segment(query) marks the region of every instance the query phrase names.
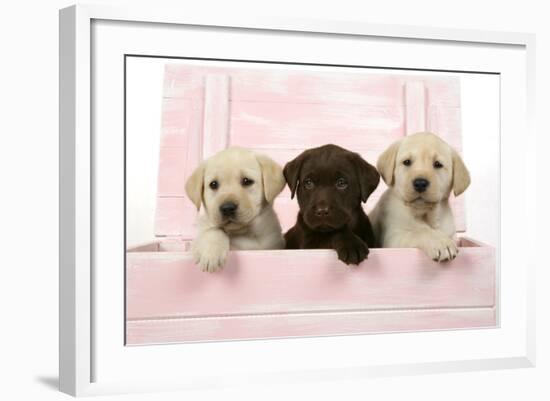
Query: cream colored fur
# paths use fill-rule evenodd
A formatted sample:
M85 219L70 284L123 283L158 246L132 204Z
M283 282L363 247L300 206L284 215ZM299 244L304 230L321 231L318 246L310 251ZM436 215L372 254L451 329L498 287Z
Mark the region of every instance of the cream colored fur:
M274 199L284 188L285 182L281 167L269 158L242 148L232 147L218 153L202 163L194 172L186 184L186 192L198 209L204 204L204 211L199 218L199 227L198 234L192 245L192 252L195 261L203 271L213 272L222 268L230 249L243 250L284 249L284 242L279 221L272 207ZM235 217L229 221L223 218L219 210L220 205L229 201L238 205ZM247 187L242 184L244 177L255 182ZM215 180L218 184L218 189L212 189L209 184Z
M383 247L413 247L421 249L432 259L438 261L453 260L459 252L455 240L455 225L448 199L452 190L457 197L470 185L470 177L468 171L458 153L436 135L431 133L416 133L394 143L379 157L377 167L388 187L369 216L376 236ZM419 177L429 180L430 184L424 193L415 192L412 182ZM436 161L442 164L440 169L433 166ZM405 159L411 161L410 167L404 164Z

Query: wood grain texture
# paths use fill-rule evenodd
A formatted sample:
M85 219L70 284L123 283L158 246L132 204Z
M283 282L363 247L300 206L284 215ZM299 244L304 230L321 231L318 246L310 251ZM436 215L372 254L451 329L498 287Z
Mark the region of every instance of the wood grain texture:
M376 164L377 157L394 141L410 133L427 129L433 130L458 149L461 150L460 103L460 84L456 78L430 76L403 76L395 74L375 74L364 72L323 72L319 71L204 67L167 65L165 71L163 117L158 188L157 217L155 231L158 236L178 236L189 240L196 215L190 202L185 201L184 182L201 160L231 145L243 146L266 154L283 165L307 148L334 143L359 153L372 164ZM293 225L298 208L285 189L276 207L285 230ZM463 197L451 201L458 232L462 232L466 229ZM369 212L384 189L383 184L371 197L365 208ZM184 208L186 210L159 210L172 207Z
M350 268L338 261L334 252L325 250L287 251L232 251L225 269L219 274L204 274L192 263L189 248L190 242L175 238L142 245L127 252L127 344L136 344L257 338L269 338L465 328L492 327L496 324L495 303L495 257L493 248L467 237L459 240L460 254L453 262L441 264L430 261L417 249L372 249L368 259L359 266Z
M232 251L222 273L207 275L195 266L189 253L127 253L127 319L170 317L322 311L390 309L403 308L486 307L494 305L494 254L492 248L484 247L461 248L458 258L451 262L442 264L431 261L421 251L414 249L372 249L368 259L357 267L349 267L338 261L335 251L323 250L281 251Z
M462 150L461 121L461 109L457 107L458 108L430 106L427 116L427 129L430 131L435 132L459 152L463 151Z
M350 149L365 148L377 150L381 153L389 143L402 137L404 120L402 107L372 107L361 105L323 104L311 104L260 102L231 102L231 142L245 146L266 149L303 149L331 143Z
M163 103L162 112L161 147L173 147L201 149L197 144L193 144L193 140L200 138L202 134L203 116L203 112L202 99L172 98L164 98Z
M188 161L187 154L187 148L183 147L164 147L161 151L159 162L159 174L157 184L157 191L158 197L182 197L186 196L185 191L185 183L188 175L187 170Z
M439 105L453 107L460 107L460 85L458 79L436 76L413 76L373 73L371 71L342 69L338 71L323 72L309 68L298 70L278 70L275 63L272 69L254 69L235 67L185 66L175 64L167 65L165 70L164 93L167 98L193 98L204 95L202 89L204 76L211 74L227 74L231 76L232 83L230 101L261 101L286 103L290 102L301 103L334 103L371 105L376 106L403 107L404 86L408 81L423 82L430 95L427 100L427 105Z
M181 98L163 98L162 125L159 155L159 167L157 183L157 200L155 214L155 236L182 236L190 238L195 232L195 222L197 218L196 208L191 201L187 199L184 188L185 182L201 161L203 129L203 95L204 89L201 85L195 97Z
M322 336L413 331L494 327L496 323L495 308L478 308L473 309L407 310L383 311L371 311L328 313L248 316L234 316L218 318L141 320L127 321L127 334L126 341L128 345L138 345L168 343L195 342L243 339L261 339L308 336Z
M204 118L203 123L202 152L203 159L207 159L216 153L224 149L228 146L229 134L229 99L230 77L226 74L210 74L205 76Z
M186 197L157 197L157 206L155 216L155 235L159 237L168 236L186 238L194 238L197 227L197 210L193 203Z
M426 89L423 82L412 81L405 84L405 97L406 119L405 123L406 135L409 135L418 132L422 132L426 131Z

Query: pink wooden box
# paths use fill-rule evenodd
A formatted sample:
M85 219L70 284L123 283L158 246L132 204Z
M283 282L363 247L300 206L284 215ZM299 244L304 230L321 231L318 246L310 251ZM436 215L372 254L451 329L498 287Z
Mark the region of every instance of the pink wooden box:
M460 81L456 78L412 75L378 75L359 70L352 72L321 72L296 68L284 70L167 65L165 71L162 127L155 234L159 239L153 243L128 249L126 256L126 341L128 345L177 342L330 335L444 329L492 327L496 324L495 291L495 253L493 248L464 237L460 239L460 254L454 261L442 264L433 262L416 249L372 249L367 260L357 267L348 267L338 260L333 250L232 251L224 270L218 274L203 273L192 261L188 249L196 230L196 209L184 193L185 180L201 160L230 145L241 145L269 155L282 165L307 148L332 143L354 150L374 165L379 154L393 141L409 133L426 130L435 132L461 151ZM294 224L298 207L286 188L276 201L275 207L285 231ZM451 201L458 231L466 232L463 196ZM365 206L368 213L385 188L382 182Z

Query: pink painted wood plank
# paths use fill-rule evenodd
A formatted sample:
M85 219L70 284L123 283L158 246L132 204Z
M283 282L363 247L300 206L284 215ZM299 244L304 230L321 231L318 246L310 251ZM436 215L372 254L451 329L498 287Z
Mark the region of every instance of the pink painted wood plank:
M413 81L405 83L405 94L406 122L405 120L406 134L409 135L418 132L426 131L426 89L423 82Z
M480 241L466 236L463 236L459 238L459 246L466 247L490 247L490 246Z
M194 223L196 219L196 208L191 202L187 200L184 188L186 180L201 161L203 129L203 90L202 86L192 97L177 99L164 98L162 114L162 125L157 186L157 198L155 218L155 235L164 237L168 235L190 237L195 232ZM169 76L165 75L165 87Z
M414 331L494 327L496 323L495 308L474 308L468 309L370 311L331 313L297 314L246 316L234 316L223 318L192 318L128 321L126 340L128 345L230 340L235 339L256 339L310 336L323 336Z
M353 149L358 147L379 149L381 151L394 141L403 136L404 128L403 107L387 108L358 105L324 104L253 102L231 102L231 143L255 148L268 149L304 149L330 143L334 143L346 148Z
M461 110L458 106L453 108L447 107L430 106L428 112L427 129L432 132L436 133L458 151L462 152L461 117Z
M230 77L227 75L219 75L206 75L205 80L205 92L204 105L203 138L202 154L204 160L218 152L226 148L228 144L229 128L229 99Z
M403 76L388 74L318 72L182 66L166 66L163 117L163 129L158 186L158 205L157 216L156 234L188 237L191 230L180 220L194 215L193 210L169 210L182 207L195 209L190 202L184 202L184 182L203 157L207 157L229 145L241 145L269 155L283 165L305 149L327 143L335 143L358 152L374 166L379 155L387 146L410 130L440 129L444 139L460 150L460 88L458 80L446 77ZM296 203L289 200L289 193L286 188L280 196L278 211L285 230L292 226L298 209ZM463 196L451 202L458 232L466 230ZM381 185L365 205L366 212L370 211L383 190L385 185Z
M219 69L211 70L189 66L185 66L174 64L166 64L164 71L163 93L165 98L186 98L191 99L204 98L204 75L208 70L212 73L217 73L221 72Z
M167 238L160 242L158 246L158 252L186 252L190 251L191 247L191 240L184 240L180 238Z
M193 147L193 138L200 138L202 134L203 116L202 98L191 99L181 98L163 98L162 118L161 141L161 147L182 147L184 148Z
M460 248L460 254L454 261L442 264L431 261L418 249L372 249L367 261L352 269L338 261L335 251L325 250L282 251L231 251L224 270L219 274L207 275L193 264L190 253L127 253L127 319L142 319L169 317L325 311L356 310L494 306L494 249L486 247Z
M133 253L134 252L189 252L191 245L191 240L184 240L180 238L172 238L168 237L151 242L135 246L127 249L127 252Z
M459 107L456 95L460 89L458 79L432 76L409 76L393 74L358 73L358 70L341 69L339 72L332 68L329 72L314 71L310 68L301 70L277 70L276 67L270 70L240 68L236 67L219 67L168 65L166 69L166 75L164 91L166 97L194 97L201 93L202 77L208 74L228 74L232 77L231 101L252 101L313 103L339 103L384 106L403 106L403 85L412 79L423 82L430 93L427 103Z
M296 222L297 216L299 209L296 199L292 199L288 196L289 197L280 197L276 199L273 206L276 213L284 233L294 226Z
M462 233L466 232L466 213L465 208L464 194L457 198L451 194L449 201L453 215L455 224L455 228L458 233Z
M158 240L154 242L136 246L128 249L127 252L188 252L190 249L192 240L187 240L179 238L174 238L168 237L161 240ZM460 248L461 247L489 247L487 245L475 240L466 237L458 238Z
M157 195L162 198L167 197L182 197L186 196L185 191L185 183L188 175L187 164L187 149L183 147L166 147L161 149L159 160L159 172L157 187ZM158 203L157 208L160 206Z
M188 198L184 197L159 197L157 200L157 207L155 215L155 235L160 237L165 236L176 236L188 239L192 238L196 235L197 219L198 213L196 208Z

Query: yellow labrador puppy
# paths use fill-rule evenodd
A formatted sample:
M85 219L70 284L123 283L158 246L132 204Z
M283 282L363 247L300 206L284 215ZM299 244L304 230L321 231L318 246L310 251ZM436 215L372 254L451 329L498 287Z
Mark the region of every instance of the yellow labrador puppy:
M203 203L205 212L199 217L199 232L192 245L193 258L203 271L213 272L223 268L229 249L251 250L274 249L284 249L284 242L279 221L272 207L273 200L284 189L285 181L281 167L268 157L242 148L232 147L218 153L201 163L189 178L185 187L187 195L199 210Z
M411 135L392 144L378 159L377 168L388 187L369 216L378 240L383 247L413 247L421 249L431 258L436 261L452 260L457 256L458 249L454 240L455 226L448 199L451 191L457 196L464 192L470 183L469 173L458 153L435 134L425 132Z

